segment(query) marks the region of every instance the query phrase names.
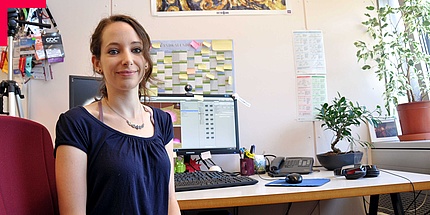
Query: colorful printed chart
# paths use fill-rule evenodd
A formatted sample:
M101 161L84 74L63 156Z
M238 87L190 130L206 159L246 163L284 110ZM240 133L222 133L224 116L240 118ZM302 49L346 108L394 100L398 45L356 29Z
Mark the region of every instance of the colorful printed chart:
M321 104L325 103L327 100L326 66L322 31L316 30L308 30L306 31L297 31L293 32L293 44L295 60L296 79L298 110L297 115L299 121L310 121L314 120L315 116L318 112L315 108L320 108Z

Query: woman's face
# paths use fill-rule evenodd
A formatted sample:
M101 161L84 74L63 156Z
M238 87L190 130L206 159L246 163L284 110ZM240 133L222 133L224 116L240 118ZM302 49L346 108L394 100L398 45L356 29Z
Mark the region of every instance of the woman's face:
M143 45L141 40L131 26L124 22L115 22L108 25L104 30L102 36L101 53L99 61L93 55L93 63L96 69L101 70L105 79L106 84L108 91L112 91L114 89L117 91L127 91L131 89L136 89L137 91L147 66L147 63L143 55Z

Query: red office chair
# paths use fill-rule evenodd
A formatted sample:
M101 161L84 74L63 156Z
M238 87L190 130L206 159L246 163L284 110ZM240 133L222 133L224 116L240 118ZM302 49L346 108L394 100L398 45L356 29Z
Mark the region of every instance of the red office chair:
M53 153L53 145L51 137L47 129L42 125L36 122L26 119L9 116L0 116L0 215L7 215L11 214L15 215L44 215L59 214L55 180L55 167Z

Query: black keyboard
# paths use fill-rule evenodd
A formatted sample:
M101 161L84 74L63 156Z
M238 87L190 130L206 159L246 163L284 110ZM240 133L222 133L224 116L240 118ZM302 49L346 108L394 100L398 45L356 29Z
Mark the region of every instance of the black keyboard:
M175 181L175 192L186 191L197 190L218 188L238 186L251 185L258 183L258 181L247 176L237 176L230 173L221 172L213 171L198 171L194 172L175 173L174 177Z

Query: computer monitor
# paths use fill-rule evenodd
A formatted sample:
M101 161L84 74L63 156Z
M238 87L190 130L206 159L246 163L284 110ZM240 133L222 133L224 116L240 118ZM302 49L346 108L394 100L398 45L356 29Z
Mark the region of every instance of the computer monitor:
M92 102L95 100L94 98L99 96L99 89L101 81L101 77L89 76L85 76L69 75L69 108L72 108L76 106L83 106Z
M178 155L184 155L187 159L192 155L199 155L203 152L209 151L213 154L239 154L238 108L236 99L229 94L194 95L190 94L160 94L156 97L151 97L147 99L148 105L164 110L171 115L174 127L174 149ZM69 104L70 108L81 105L85 105L94 101L94 98L99 96L99 90L101 78L92 76L83 76L69 75Z
M227 94L217 95L211 95L197 96L180 94L178 95L160 95L150 98L149 105L163 110L170 114L172 118L174 129L174 149L178 155L182 155L186 156L185 160L188 160L190 155L199 155L203 152L209 151L213 154L235 154L239 152L238 112L237 105L237 101L232 96Z

